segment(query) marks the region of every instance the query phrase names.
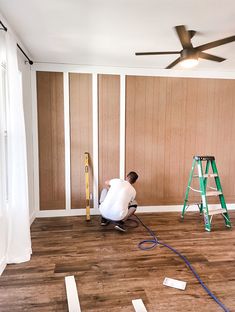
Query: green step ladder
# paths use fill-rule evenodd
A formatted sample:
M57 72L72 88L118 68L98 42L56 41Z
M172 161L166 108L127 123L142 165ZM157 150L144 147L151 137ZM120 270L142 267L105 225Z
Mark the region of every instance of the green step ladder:
M194 156L191 170L185 197L184 204L181 217L184 218L185 213L187 209L190 205L188 202L189 192L191 190L200 193L201 197L201 202L197 204L199 208L200 214L204 215L205 230L211 231L211 225L213 216L217 214L221 214L223 216L226 226L230 228L231 227L231 223L226 204L222 189L218 172L216 165L214 156ZM207 197L211 196L219 196L221 207L220 209L214 209L208 208ZM207 191L207 186L208 178L214 178L215 180L216 188L208 187L213 190ZM192 179L195 178L199 178L199 184L200 188L201 189L197 190L191 187ZM205 171L203 174L203 166L202 162L206 161L205 167ZM194 175L195 167L197 167L198 174ZM212 169L212 174L209 173L210 165Z

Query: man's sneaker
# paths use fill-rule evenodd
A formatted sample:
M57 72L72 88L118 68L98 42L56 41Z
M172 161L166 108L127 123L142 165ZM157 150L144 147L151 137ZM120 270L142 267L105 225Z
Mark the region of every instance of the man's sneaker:
M124 222L122 221L118 221L117 223L116 221L115 229L121 231L122 232L126 232L126 229L124 227Z
M110 221L102 217L101 220L101 225L104 226L108 225L110 222Z

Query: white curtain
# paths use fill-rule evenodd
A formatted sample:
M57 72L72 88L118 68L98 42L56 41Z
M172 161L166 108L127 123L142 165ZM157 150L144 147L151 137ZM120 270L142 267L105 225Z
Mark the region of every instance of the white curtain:
M7 75L8 102L7 103L7 130L8 134L7 145L8 179L8 206L7 210L8 228L7 230L8 234L6 262L9 263L17 263L30 260L31 252L31 240L30 235L29 212L27 166L26 141L24 114L23 108L22 85L21 76L19 72L17 58L17 45L13 37L7 33L6 38Z
M0 31L0 276L6 265L6 258L5 260L6 255L7 239L7 219L6 214L7 210L6 191L6 160L5 145L6 139L5 135L6 131L6 96L5 92L6 90L5 86L6 76L6 55L5 50L6 46L5 41L5 33L2 31Z

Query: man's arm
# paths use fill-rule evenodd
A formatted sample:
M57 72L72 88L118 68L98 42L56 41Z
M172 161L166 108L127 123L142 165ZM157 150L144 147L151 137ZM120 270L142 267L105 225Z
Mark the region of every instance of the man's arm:
M105 181L105 185L106 187L110 187L110 180L106 180L108 181Z
M129 206L132 205L136 205L137 204L136 197L136 191L135 191L131 198L130 203L129 201Z

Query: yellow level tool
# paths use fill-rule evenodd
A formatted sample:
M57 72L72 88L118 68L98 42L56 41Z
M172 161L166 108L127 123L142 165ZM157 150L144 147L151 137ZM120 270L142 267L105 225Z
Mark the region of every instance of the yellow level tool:
M87 152L85 152L85 181L86 197L86 221L90 221L90 199L89 182L89 153Z

